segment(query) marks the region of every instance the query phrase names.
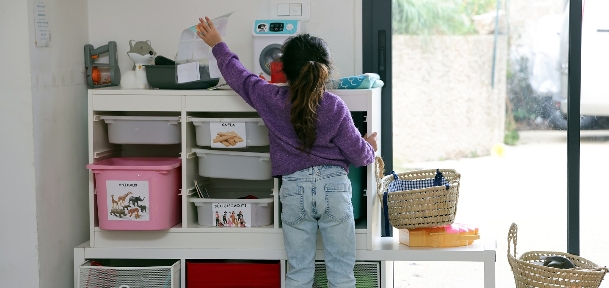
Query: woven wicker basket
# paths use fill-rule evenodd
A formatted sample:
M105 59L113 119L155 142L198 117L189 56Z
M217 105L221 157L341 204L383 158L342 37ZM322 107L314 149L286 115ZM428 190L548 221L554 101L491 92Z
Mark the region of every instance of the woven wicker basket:
M522 254L520 258L516 258L517 232L517 226L514 222L510 228L508 235L508 260L514 275L515 284L517 288L526 287L566 287L589 288L595 288L599 287L605 275L609 270L605 267L600 267L594 263L582 257L566 253L546 251L533 251ZM577 268L566 269L547 267L542 265L546 256L561 256L570 260ZM511 243L514 247L513 256L511 252Z
M427 188L392 192L387 193L387 217L391 225L398 229L410 229L434 227L453 224L456 215L460 181L460 174L451 169L439 169L450 185L449 190L444 186L436 186ZM436 170L419 170L396 174L400 180L417 180L434 178L436 174ZM388 185L395 180L393 175L389 175L380 177L378 195L382 203L384 194L388 189ZM377 157L377 169L381 166L384 167L381 159Z

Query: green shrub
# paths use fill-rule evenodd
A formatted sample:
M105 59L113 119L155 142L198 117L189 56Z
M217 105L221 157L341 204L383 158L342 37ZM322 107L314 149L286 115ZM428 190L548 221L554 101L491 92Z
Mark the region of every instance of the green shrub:
M493 11L495 11L497 0L392 0L392 22L394 34L427 35L459 35L476 34L472 19L473 16Z

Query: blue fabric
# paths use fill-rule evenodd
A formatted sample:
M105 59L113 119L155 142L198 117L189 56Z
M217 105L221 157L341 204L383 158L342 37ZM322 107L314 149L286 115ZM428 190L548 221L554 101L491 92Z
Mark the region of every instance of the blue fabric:
M384 82L381 80L379 75L375 73L364 73L364 74L346 77L338 79L337 88L340 89L367 89L380 87L384 87Z
M416 189L420 189L438 186L446 186L446 190L449 188L449 184L447 180L443 177L442 173L438 169L434 178L427 179L413 180L400 180L397 174L393 171L391 172L394 177L394 181L388 185L388 192L405 191Z

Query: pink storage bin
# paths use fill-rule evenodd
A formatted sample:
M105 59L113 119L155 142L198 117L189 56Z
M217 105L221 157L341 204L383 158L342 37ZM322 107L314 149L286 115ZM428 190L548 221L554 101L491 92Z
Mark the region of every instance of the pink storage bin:
M99 228L105 230L167 230L180 222L181 204L179 193L181 178L181 159L177 158L110 158L85 166L95 174L95 182Z

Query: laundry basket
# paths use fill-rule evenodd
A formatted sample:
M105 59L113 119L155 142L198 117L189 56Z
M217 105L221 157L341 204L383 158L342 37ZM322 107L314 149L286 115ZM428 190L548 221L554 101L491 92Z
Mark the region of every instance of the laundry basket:
M524 287L563 287L594 288L599 287L605 275L609 270L605 267L600 267L596 264L582 257L566 253L547 251L533 251L524 253L518 259L516 254L517 238L517 225L512 222L508 235L508 260L514 275L515 284L517 288ZM542 266L546 256L561 256L570 260L575 266L575 268L566 269ZM511 244L513 244L514 249L512 255Z
M420 170L383 176L378 183L378 195L382 203L383 212L391 225L398 229L405 229L426 228L448 225L454 223L457 207L459 193L460 179L460 174L456 171L452 169L433 169L431 170ZM425 188L413 189L398 191L391 191L390 186L395 181L401 181L418 184L417 182L432 182L435 184ZM382 162L382 158L377 157L377 169L385 166ZM441 184L434 182L434 178L438 179L439 174L441 178Z

